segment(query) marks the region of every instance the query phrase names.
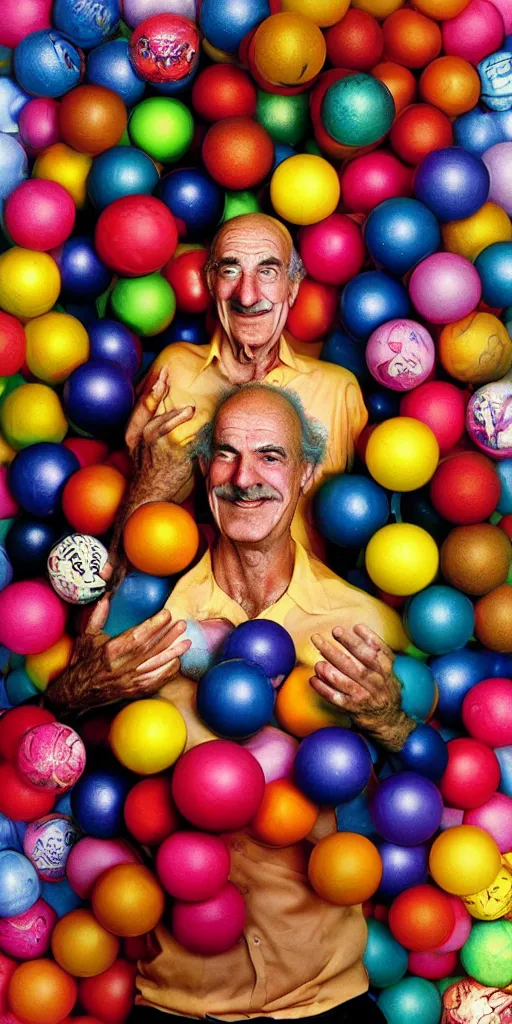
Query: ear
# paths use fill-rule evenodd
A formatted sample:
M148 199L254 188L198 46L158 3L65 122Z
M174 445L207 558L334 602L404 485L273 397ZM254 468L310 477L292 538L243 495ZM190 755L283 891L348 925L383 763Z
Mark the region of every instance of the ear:
M295 278L289 282L288 296L290 309L293 306L296 300L299 288L301 283L299 278Z
M211 266L206 272L205 277L208 290L211 296L214 297L215 272Z
M316 481L317 474L322 467L316 467L311 463L306 463L301 478L301 494L305 495L309 492Z
M198 462L202 476L206 478L209 468L209 462L204 456L200 455L198 458Z

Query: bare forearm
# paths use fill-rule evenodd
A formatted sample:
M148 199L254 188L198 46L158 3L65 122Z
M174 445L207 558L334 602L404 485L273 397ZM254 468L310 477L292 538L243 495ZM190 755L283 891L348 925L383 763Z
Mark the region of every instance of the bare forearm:
M354 724L371 739L390 752L399 753L408 737L418 724L403 711L397 713L395 709L391 709L388 716L380 714L374 717L367 714L363 716L354 716Z

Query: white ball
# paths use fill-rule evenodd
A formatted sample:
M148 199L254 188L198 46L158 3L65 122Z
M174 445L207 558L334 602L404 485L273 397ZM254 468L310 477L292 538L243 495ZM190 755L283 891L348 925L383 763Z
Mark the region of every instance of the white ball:
M104 545L93 536L75 533L65 537L54 546L49 555L47 565L50 582L59 597L71 604L85 604L97 600L105 592L107 584L99 575L107 560L108 553Z

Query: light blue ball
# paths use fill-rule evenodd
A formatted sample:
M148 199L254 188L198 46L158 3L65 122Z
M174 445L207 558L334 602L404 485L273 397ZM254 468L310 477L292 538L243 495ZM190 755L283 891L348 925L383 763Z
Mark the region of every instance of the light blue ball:
M380 989L386 988L399 982L406 973L408 964L408 954L404 947L398 943L387 926L382 922L369 918L367 922L368 933L366 949L363 958L363 962L369 976L370 985Z
M500 764L501 777L499 791L512 798L512 745L502 747L493 749Z
M121 16L121 9L120 0L55 0L52 13L52 19L55 26L73 41L76 45L86 49L97 46L116 30Z
M490 110L501 111L512 109L512 49L501 49L484 58L477 66L481 82L481 99Z
M385 989L378 997L377 1004L384 1015L388 1024L439 1024L441 1016L442 1006L440 995L433 983L418 977L407 977L390 987Z
M236 51L245 35L270 15L270 8L268 0L203 0L199 20L200 28L212 46L231 53Z
M499 460L495 464L501 485L501 492L499 501L497 507L497 511L503 516L512 514L512 459Z
M423 721L431 714L436 695L436 689L433 675L431 669L423 662L406 654L398 654L395 658L393 669L394 673L400 681L402 690L402 707L406 714L418 721Z
M63 95L79 84L83 73L83 54L67 39L57 31L44 29L28 34L17 46L14 53L14 71L20 87L33 96L57 98Z
M10 77L0 77L0 132L15 134L18 132L18 128L19 116L26 103L30 101L31 97L21 89L17 83Z
M146 84L134 71L129 57L128 39L116 39L104 43L96 47L89 53L87 61L86 76L87 81L110 89L119 94L127 107L131 107L141 99L144 93Z
M6 692L8 699L13 706L21 704L32 697L37 695L39 692L33 684L24 669L20 667L10 672L5 681Z
M14 850L0 850L0 917L6 917L15 916L23 913L33 905L41 894L41 884L37 873L31 862L22 854Z
M454 140L456 144L474 155L480 156L489 148L494 145L506 140L504 136L504 130L497 115L493 112L485 112L480 107L476 107L455 119L453 126Z
M363 791L351 800L339 804L335 809L338 832L354 832L365 836L373 841L377 839L378 835L371 817L367 792Z
M186 677L199 681L204 674L215 664L216 650L210 650L200 623L194 620L187 620L185 632L181 635L180 640L190 640L192 647L180 658L181 670Z
M0 200L6 199L10 194L28 175L28 162L27 155L24 149L16 139L7 133L0 133Z
M407 604L405 616L405 627L412 641L418 648L431 654L439 655L455 651L463 647L472 635L474 626L474 606L468 597L455 589L444 585L434 585L413 596Z
M462 705L466 693L478 682L489 677L491 674L486 653L469 650L460 650L433 659L430 663L430 667L439 692L439 698L436 712L442 723L456 726L460 725Z
M22 844L16 824L2 813L0 813L0 850L15 850L19 852L23 850Z
M116 636L128 629L132 628L151 617L163 608L173 588L174 580L168 577L157 577L138 572L134 572L127 575L111 599L109 613L103 630L110 636Z
M0 591L4 589L12 580L13 576L13 571L12 566L5 549L1 544L0 547Z

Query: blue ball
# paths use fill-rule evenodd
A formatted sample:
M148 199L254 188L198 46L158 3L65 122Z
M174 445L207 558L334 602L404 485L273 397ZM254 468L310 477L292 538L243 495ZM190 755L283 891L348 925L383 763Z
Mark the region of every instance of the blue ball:
M461 650L432 659L430 665L433 676L438 688L439 694L437 709L436 713L443 723L458 725L461 719L462 703L467 692L477 683L488 677L489 673L485 654L476 651L466 650Z
M510 82L510 69L512 58L512 41L509 35L503 44L503 48L490 54L477 64L477 68L481 82L481 98L488 108L495 111L506 111L512 108L512 86Z
M351 337L344 331L336 328L327 338L320 353L320 359L343 367L352 372L362 386L371 380L371 376L367 366L365 355L365 346Z
M382 991L377 1000L377 1005L384 1015L387 1024L439 1024L442 1011L441 997L435 985L431 982L419 977L410 976L403 979L396 984Z
M6 199L10 194L28 175L28 162L27 153L18 141L10 135L0 132L0 201Z
M131 107L142 99L146 83L134 72L129 56L129 45L127 39L116 39L101 44L93 49L87 56L86 80L91 83L108 88L119 94L127 107Z
M446 654L464 647L473 633L474 623L474 606L468 597L455 589L444 585L433 585L413 596L407 604L405 616L405 627L413 643L421 650L436 655Z
M458 147L449 147L430 152L422 161L415 172L413 185L416 196L443 222L458 220L471 216L486 202L489 190L490 181L488 169L479 157Z
M512 109L501 112L497 112L493 115L495 118L502 136L497 142L506 141L512 141Z
M512 678L512 654L507 654L488 651L480 652L485 656L487 667L487 677Z
M372 759L367 745L361 736L349 729L335 726L319 729L303 739L296 756L294 764L294 778L297 785L312 801L323 806L335 806L358 796L368 784L372 769Z
M216 227L223 213L225 198L224 192L214 180L203 171L196 168L186 168L172 171L162 178L158 190L158 196L177 219L180 236L189 239L201 238Z
M456 118L453 124L454 142L465 150L477 156L481 156L488 148L505 140L502 126L494 113L485 112L479 106Z
M47 559L51 549L63 533L63 526L55 522L35 519L27 516L21 516L14 521L5 539L5 546L11 562L18 578L27 576L32 577L46 573Z
M7 552L4 546L0 544L0 591L4 589L12 580L13 576L13 568L8 556Z
M74 425L84 432L96 437L112 437L112 433L120 432L124 427L132 409L134 398L132 383L128 375L117 365L102 359L91 359L72 371L64 386L63 396L66 413Z
M408 954L404 947L398 943L384 923L371 918L366 921L368 931L366 948L363 958L364 965L368 973L370 985L380 989L386 988L397 983L405 975L408 965Z
M123 828L123 813L124 803L131 784L128 775L116 769L99 767L85 772L74 786L71 801L73 816L83 832L96 838L106 839L118 836Z
M240 658L219 662L203 676L199 683L197 691L197 711L199 716L211 730L221 737L239 739L253 735L270 722L273 712L275 697L275 691L270 680L259 667Z
M354 569L350 569L345 572L344 577L349 584L372 595L375 595L377 591L375 586L364 569L360 568L356 568Z
M5 678L5 690L7 698L12 706L18 706L33 697L40 695L40 691L36 688L25 671L21 666L12 670Z
M189 89L199 70L199 63L196 63L191 72L182 79L178 79L176 82L158 83L153 83L153 87L156 91L165 95L177 95Z
M381 781L374 795L370 806L372 818L379 835L388 842L402 846L416 846L429 840L439 827L443 810L443 802L439 791L432 781L414 772L406 771L398 774L394 774Z
M202 31L211 45L221 50L232 53L236 51L245 35L253 28L270 15L270 9L268 0L203 0L200 12L199 24Z
M294 667L296 660L295 646L290 635L284 627L270 620L262 619L256 619L242 624L235 628L225 642L222 652L222 660L242 659L259 667L268 679L288 676Z
M385 525L389 516L389 503L387 495L383 488L367 477L356 475L338 475L328 479L318 490L314 499L314 515L316 524L320 532L331 542L347 547L364 547L375 532Z
M387 419L400 415L400 394L387 389L369 394L365 396L365 402L368 412L370 422L374 423L381 422Z
M25 511L35 516L46 517L53 515L60 507L61 494L67 479L81 467L75 454L62 445L54 442L39 442L23 449L17 453L9 467L8 480L10 491L15 499Z
M186 314L178 312L167 329L159 335L151 339L153 345L158 341L159 351L168 345L177 342L184 342L196 345L204 345L208 343L209 339L205 324L205 319L203 315L198 315Z
M80 301L97 298L108 288L113 274L99 258L95 249L92 238L77 236L66 240L54 255L61 274L63 296Z
M132 379L136 376L140 368L142 357L142 347L139 339L129 328L117 321L105 318L96 320L88 326L88 330L90 345L90 358L104 360L118 364Z
M85 905L85 901L73 890L68 881L65 879L59 882L42 882L42 898L53 907L59 918L64 916L72 911Z
M274 161L272 171L285 160L292 156L296 155L297 152L295 148L287 144L281 143L274 143Z
M512 242L502 241L487 246L477 257L474 265L480 276L482 284L482 298L488 305L501 308L512 304Z
M395 658L393 666L394 673L401 683L402 692L401 697L402 707L406 714L417 721L424 721L432 712L436 696L436 688L432 672L426 664L413 657L403 654L398 654Z
M121 7L120 0L84 0L80 3L71 3L67 0L55 0L52 13L53 22L58 30L64 33L76 44L81 47L86 48L97 46L116 30L121 17Z
M128 195L151 194L160 180L158 169L147 154L132 146L116 146L98 155L94 160L87 181L88 194L92 202L100 211L116 200Z
M14 822L2 813L0 813L0 850L4 850L8 849L22 852L22 843L18 832Z
M21 88L33 96L57 98L63 95L78 85L82 77L84 66L84 55L71 41L54 29L44 29L29 34L23 38L14 51L14 69L17 80Z
M371 816L367 791L363 791L351 800L344 802L336 807L335 811L337 826L337 830L341 832L353 832L364 835L373 841L378 837Z
M495 748L494 751L499 761L501 776L499 791L512 798L512 745L508 745L500 748Z
M381 857L383 870L381 882L378 891L378 898L387 901L391 901L400 893L414 886L426 883L428 876L428 868L429 848L428 844L420 844L408 847L385 841L379 844L378 849Z
M392 319L407 318L411 309L407 290L399 281L382 271L374 270L359 274L346 284L342 292L340 308L343 322L347 330L356 338L367 339L378 326Z
M5 76L0 78L0 133L16 134L19 130L19 116L24 106L30 101L31 97L22 90L12 78Z
M72 794L72 788L66 791L56 802L53 809L54 813L62 814L72 818L71 796Z
M439 780L447 767L448 759L448 753L445 741L432 726L423 723L418 725L408 737L399 754L400 760L407 770L414 771L435 781Z
M7 917L21 915L34 904L41 894L41 883L35 868L27 857L15 850L0 850L0 917Z
M512 514L512 459L506 459L495 462L495 464L498 475L500 479L501 489L500 499L498 503L497 510L502 516Z
M109 613L103 629L109 636L116 636L128 629L135 627L161 610L165 604L173 588L174 580L168 577L156 577L140 572L132 572L127 575L110 600Z
M375 263L391 273L402 276L422 260L437 250L441 241L441 234L438 222L431 210L413 198L391 198L377 205L370 213L366 222L364 234L365 243L371 256Z

